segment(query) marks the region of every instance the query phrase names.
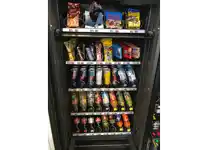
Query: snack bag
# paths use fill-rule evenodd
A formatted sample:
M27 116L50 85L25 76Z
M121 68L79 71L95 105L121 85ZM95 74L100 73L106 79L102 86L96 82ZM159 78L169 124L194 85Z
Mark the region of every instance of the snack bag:
M139 10L134 9L130 8L127 10L126 19L126 28L129 29L140 29L141 24L140 19L140 14Z
M80 8L80 3L74 3L68 2L68 6L67 19L67 27L71 27L69 28L75 27L79 27L79 22Z
M73 38L74 39L70 39L69 41L64 42L64 44L67 50L69 59L70 61L74 61L75 59L75 51L74 51L76 43L77 43L77 39Z
M130 65L127 65L125 68L127 77L128 77L129 82L129 86L134 87L136 87L136 76L134 71Z
M104 91L104 92L101 93L103 101L104 110L107 111L109 111L110 110L109 105L109 98L108 93Z
M104 61L107 62L112 62L113 61L112 58L112 38L105 38L100 41L102 42L104 49Z
M74 91L72 94L72 104L73 110L74 112L78 112L78 97L76 93Z
M76 49L76 59L79 61L84 61L85 59L85 44L81 43L77 45L75 49Z
M97 66L96 71L96 84L97 86L101 86L102 84L103 70L101 66Z
M118 106L117 108L118 104L117 99L114 92L112 91L113 92L109 92L110 102L111 105L114 111L117 111L118 110Z
M105 12L106 24L106 28L115 29L122 29L122 13L120 12Z
M79 97L80 103L81 111L85 112L87 108L87 101L86 96L86 92L81 92L79 93Z
M124 68L122 66L118 66L118 75L120 83L123 87L127 87L128 83L128 81Z
M88 72L88 85L89 87L93 87L95 83L95 67L94 66L90 66Z
M102 105L101 107L102 99L102 98L99 92L96 92L95 95L95 100L96 112L98 112L102 111Z
M124 92L124 96L126 103L129 108L130 111L134 110L133 109L133 105L131 97L129 92Z
M80 86L81 88L85 87L86 83L87 75L87 70L86 66L82 66L80 69L80 78L79 76Z
M102 52L103 46L101 42L97 41L95 44L96 52L96 60L99 61L103 61L103 56Z
M116 94L118 102L118 103L121 108L121 111L125 111L125 103L122 93L119 91L118 90Z
M130 122L127 114L122 114L122 117L124 122L124 126L127 130L129 133L131 131L130 126Z
M77 87L77 81L78 71L78 67L76 66L72 66L74 67L70 70L72 75L72 87Z
M102 123L104 132L109 132L109 128L108 117L104 115L100 116L102 117Z
M127 60L131 60L132 58L132 48L131 47L127 45L122 42L120 44L121 48L122 46L123 52L123 58Z
M116 117L116 123L119 130L119 131L123 132L124 131L123 126L123 121L121 119L121 115L117 114Z
M113 58L116 60L121 60L122 58L122 47L118 44L114 44L112 45L113 53Z
M104 78L104 85L108 87L109 85L110 87L111 81L111 72L110 68L106 67L103 68Z
M115 88L117 86L119 82L117 77L118 71L118 70L115 66L113 67L112 68L112 84Z
M132 48L132 58L135 59L139 59L140 57L140 47L138 47L135 45L131 43L125 42L124 43Z
M93 92L89 91L91 92L87 92L87 96L88 106L88 112L94 112L94 101L95 97L93 96L95 96Z

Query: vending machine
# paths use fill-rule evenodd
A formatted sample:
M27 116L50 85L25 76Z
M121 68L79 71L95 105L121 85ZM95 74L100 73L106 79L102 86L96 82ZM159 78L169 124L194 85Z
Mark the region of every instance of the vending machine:
M131 1L125 0L74 0L70 1L64 0L48 0L48 52L49 58L48 62L49 80L49 114L54 143L56 150L65 150L114 149L141 150L143 146L147 118L149 109L156 71L156 67L159 60L159 37L160 33L159 22L159 1L155 0L150 1L144 0Z

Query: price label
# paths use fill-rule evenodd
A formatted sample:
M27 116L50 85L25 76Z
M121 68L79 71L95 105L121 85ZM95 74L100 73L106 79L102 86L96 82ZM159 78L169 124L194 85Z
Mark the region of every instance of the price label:
M130 128L126 130L129 132L132 130Z
M115 30L117 34L118 32L119 34L119 30Z
M92 61L91 64L95 65L95 63L96 62Z
M126 108L122 107L121 110L124 111L125 109Z
M117 111L119 109L115 108L114 107L114 111Z
M131 111L134 109L132 107L128 109Z
M133 30L130 30L130 33L134 33Z
M90 32L95 32L95 30L91 29L90 28Z
M71 29L69 29L69 32L73 32L73 30Z
M97 28L95 31L96 32L98 32Z
M115 31L111 29L110 32L113 33Z
M122 132L123 130L123 128L121 128L118 130Z
M75 32L78 32L78 29L75 29Z
M138 30L135 30L135 33L138 33Z

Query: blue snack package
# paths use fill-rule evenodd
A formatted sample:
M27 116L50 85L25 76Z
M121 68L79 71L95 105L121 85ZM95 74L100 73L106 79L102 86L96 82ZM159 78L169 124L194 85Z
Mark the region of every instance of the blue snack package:
M106 28L115 29L121 29L122 27L122 13L120 12L105 12L106 24Z
M134 71L130 65L128 65L125 67L127 78L128 76L129 85L133 87L136 87L136 76Z
M118 44L114 44L112 45L113 53L113 58L119 60L123 59L122 58L122 47Z

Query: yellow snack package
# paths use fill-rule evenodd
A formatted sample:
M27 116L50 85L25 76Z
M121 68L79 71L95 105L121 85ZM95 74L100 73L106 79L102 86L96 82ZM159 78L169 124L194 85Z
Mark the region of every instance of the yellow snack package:
M69 61L74 61L75 59L75 54L74 49L76 45L77 41L77 39L71 39L68 41L64 42L64 44L66 48L68 53Z
M112 38L103 38L101 41L103 45L104 49L104 61L107 62L112 62L113 61L112 58Z
M140 14L139 10L129 8L127 12L126 19L126 25L127 29L140 29L141 24L140 19Z

